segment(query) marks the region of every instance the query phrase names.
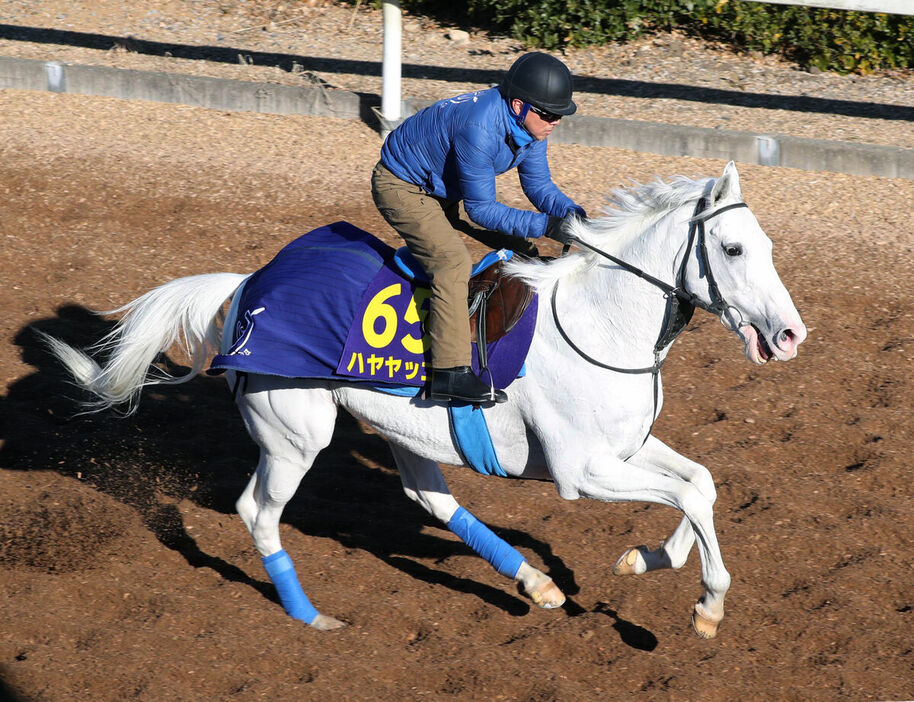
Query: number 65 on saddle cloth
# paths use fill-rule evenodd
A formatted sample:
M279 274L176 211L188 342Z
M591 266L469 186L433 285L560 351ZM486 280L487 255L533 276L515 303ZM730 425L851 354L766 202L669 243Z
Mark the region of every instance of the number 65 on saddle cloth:
M208 372L213 374L228 370L302 378L325 378L403 388L418 388L426 383L427 348L421 325L428 311L429 290L420 269L404 249L398 252L368 233L346 222L336 222L303 235L282 249L271 262L250 276L236 293L227 317L221 353L214 358ZM487 341L482 364L475 344L473 351L474 369L489 367L482 379L504 389L520 374L535 326L537 299L521 282L500 277L501 262L511 256L509 251L492 252L476 266L470 292L498 292L489 299L487 327L473 330Z

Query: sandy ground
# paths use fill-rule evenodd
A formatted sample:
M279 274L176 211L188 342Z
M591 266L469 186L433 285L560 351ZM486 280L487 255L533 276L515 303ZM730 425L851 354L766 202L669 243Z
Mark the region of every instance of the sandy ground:
M4 289L0 525L0 694L11 700L387 700L424 699L585 700L628 695L644 699L890 700L914 698L911 481L909 475L914 327L910 275L914 182L741 166L744 196L775 243L775 261L811 332L796 361L757 369L745 362L740 343L705 313L699 313L672 353L664 374L667 402L655 433L686 455L709 465L717 483L716 525L733 584L720 638L702 642L691 631L688 611L701 590L696 556L681 570L628 579L611 576L613 562L629 545L658 543L679 521L676 512L660 507L561 501L549 484L486 478L456 467L444 471L458 499L554 578L570 597L563 610L540 611L402 495L390 454L381 440L347 417L283 518L282 536L316 605L351 625L336 633L317 633L284 616L233 505L257 458L220 379L148 391L135 418L74 417L76 396L35 339L36 328L85 346L109 327L88 309L110 309L173 277L221 270L254 271L291 239L323 223L343 218L395 241L371 205L367 182L380 145L377 133L358 123L316 118L238 114L65 95L0 91L0 272ZM611 149L552 146L554 179L593 213L607 190L627 179L718 174L724 162L658 157ZM499 180L503 200L524 203L512 176Z
M914 698L911 482L908 468L912 431L912 181L740 166L744 196L775 243L775 262L811 332L796 361L760 368L747 364L738 341L700 312L669 356L658 436L712 470L718 490L715 522L733 585L719 639L701 642L691 631L688 611L701 590L696 556L681 570L628 579L611 576L612 563L628 546L659 543L679 521L676 512L660 507L561 501L549 484L486 478L452 466L444 471L457 498L557 581L570 599L561 611L540 611L403 496L390 453L381 440L347 416L283 517L282 536L316 605L351 626L323 635L285 617L233 505L257 459L221 379L147 391L136 417L75 416L77 397L35 339L34 328L86 346L110 327L89 310L113 308L174 277L214 271L253 271L290 240L321 224L342 218L397 243L372 206L367 183L381 143L376 132L357 122L233 113L85 97L0 90L0 278L3 284L0 443L0 699L30 700L587 700L623 696L654 700L897 700ZM321 3L190 0L109 3L2 0L0 54L281 82L318 78L352 90L378 92L380 80L368 70L345 72L378 48L377 13ZM576 72L599 80L580 97L585 113L787 133L912 146L907 112L914 104L910 75L847 77L808 74L770 58L738 56L676 36L567 55ZM719 174L724 162L660 157L618 150L552 145L551 164L555 180L593 214L610 187L660 176ZM414 65L456 69L408 79L406 93L432 97L468 86L455 71L502 68L518 51L511 41L474 32L464 47L444 38L447 30L407 17L413 39L404 59ZM127 35L170 46L241 50L256 63L148 54L112 40ZM499 180L500 198L522 207L525 200L511 174ZM713 90L696 100L675 98L659 84ZM10 26L71 33L12 37ZM613 94L623 78L646 94ZM768 107L743 105L746 96L768 99Z

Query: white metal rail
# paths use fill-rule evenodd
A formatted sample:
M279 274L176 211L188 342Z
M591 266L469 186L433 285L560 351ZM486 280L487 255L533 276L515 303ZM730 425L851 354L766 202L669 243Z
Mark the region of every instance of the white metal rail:
M384 27L383 40L382 85L382 106L380 112L383 137L389 130L389 125L395 125L402 117L401 76L401 56L402 20L399 0L383 0L382 6ZM811 7L893 14L914 15L914 0L750 0L748 1L784 5L795 5Z
M382 101L381 114L382 138L386 136L392 125L396 124L402 116L401 77L402 73L401 60L402 30L402 15L399 0L384 0L382 7L383 21Z
M786 5L796 5L810 7L892 14L914 15L914 0L747 0L753 2L759 2Z

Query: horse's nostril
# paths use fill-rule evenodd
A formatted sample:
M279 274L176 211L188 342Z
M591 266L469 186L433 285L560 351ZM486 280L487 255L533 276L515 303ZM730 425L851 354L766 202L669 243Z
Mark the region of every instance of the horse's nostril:
M788 329L784 329L778 337L778 345L783 344L792 340L795 336L792 330Z

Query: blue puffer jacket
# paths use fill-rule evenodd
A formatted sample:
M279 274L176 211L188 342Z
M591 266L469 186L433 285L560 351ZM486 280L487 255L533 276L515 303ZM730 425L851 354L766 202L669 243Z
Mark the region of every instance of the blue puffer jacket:
M381 161L400 179L420 186L431 194L450 201L463 200L467 214L477 224L485 228L529 238L542 237L548 222L548 215L563 217L571 211L584 212L552 182L548 166L546 141L533 141L519 148L512 137L512 122L507 103L495 88L439 101L408 118L388 136L381 150ZM495 176L517 167L523 191L540 213L512 208L496 201Z

